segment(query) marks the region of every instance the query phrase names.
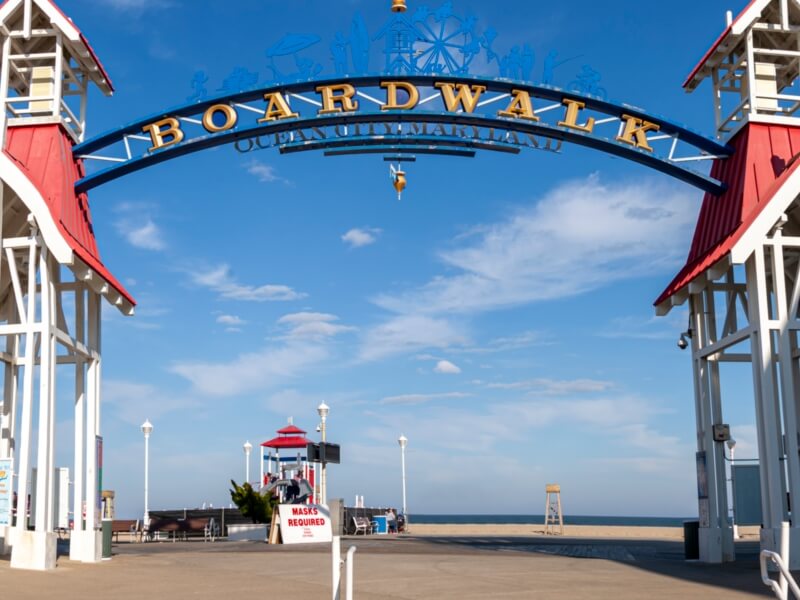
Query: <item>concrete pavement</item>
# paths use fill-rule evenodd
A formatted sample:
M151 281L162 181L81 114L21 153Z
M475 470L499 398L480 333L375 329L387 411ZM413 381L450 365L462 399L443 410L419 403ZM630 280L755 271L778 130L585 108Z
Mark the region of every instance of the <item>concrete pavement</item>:
M770 598L758 575L756 544L739 545L740 563L722 566L708 566L682 561L682 544L668 541L585 540L557 538L389 538L344 538L343 555L350 545L357 545L355 598L359 600L505 599L629 599ZM329 547L275 546L249 542L189 542L115 545L115 558L97 566L73 563L62 555L55 573L12 572L7 561L0 560L0 586L2 597L16 600L62 598L88 600L195 599L222 600L252 594L301 600L315 600L331 598Z

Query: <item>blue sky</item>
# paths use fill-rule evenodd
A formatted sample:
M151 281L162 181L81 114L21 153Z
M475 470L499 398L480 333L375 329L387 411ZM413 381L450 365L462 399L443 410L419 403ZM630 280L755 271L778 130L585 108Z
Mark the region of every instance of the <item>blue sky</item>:
M270 150L242 157L231 147L222 147L142 171L92 191L90 197L102 258L139 301L136 317L124 318L106 306L104 330L103 430L106 452L105 487L116 490L120 515L137 516L143 508L143 439L138 426L148 417L155 427L151 440L151 509L229 504L228 480L244 478L243 443L267 441L289 418L314 436L319 402L330 404L329 439L342 444L343 464L329 469L329 497L364 495L368 505L400 505L400 433L410 438L407 453L409 509L418 513L542 513L545 483L560 482L567 514L686 516L695 514L694 415L689 356L674 344L687 322L685 309L656 320L651 304L683 263L703 193L643 167L579 147L565 147L561 155L478 156L474 159L424 158L409 168L410 188L398 203L381 158L280 155ZM61 0L60 5L89 38L118 88L114 98L91 96L89 136L186 101L195 71L206 71L212 92L240 65L267 79L265 50L288 33L315 33L328 40L360 11L372 33L387 18L389 0L344 2ZM610 96L710 134L714 120L708 86L688 97L681 88L683 79L724 27L725 9L741 10L745 0L666 3L619 0L611 11L603 2L493 4L458 0L455 12L477 14L480 30L492 25L500 34L495 46L501 53L528 42L536 52L535 81L549 50L575 59L557 69L554 84L566 87L585 63L597 70ZM754 456L754 416L746 371L735 371L726 413L742 456ZM71 463L71 417L66 404L60 415L59 462ZM331 66L322 46L318 61Z

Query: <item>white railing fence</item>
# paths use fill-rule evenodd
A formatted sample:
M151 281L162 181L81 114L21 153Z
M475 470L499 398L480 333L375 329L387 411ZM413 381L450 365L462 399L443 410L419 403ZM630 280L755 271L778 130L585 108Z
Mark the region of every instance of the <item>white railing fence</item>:
M782 526L780 550L780 554L767 550L763 550L760 555L760 565L762 582L771 589L779 600L789 600L790 589L795 600L800 600L800 588L788 569L789 562L790 540L789 523L784 522ZM769 572L770 563L777 569L779 574L778 582L771 578Z
M332 543L332 600L341 600L341 571L342 565L345 565L345 600L353 600L354 592L354 555L357 549L357 546L351 546L348 550L345 560L341 560L341 538L334 535Z

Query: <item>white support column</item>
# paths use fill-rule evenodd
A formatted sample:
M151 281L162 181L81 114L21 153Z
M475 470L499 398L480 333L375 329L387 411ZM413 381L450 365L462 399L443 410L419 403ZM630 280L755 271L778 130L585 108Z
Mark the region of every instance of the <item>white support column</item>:
M750 322L754 329L751 339L754 391L759 448L762 509L761 549L779 550L781 522L785 520L783 493L783 482L781 454L781 431L778 413L776 409L771 337L769 326L768 299L764 252L763 248L758 248L747 261L746 267L750 317Z
M713 546L719 547L721 563L735 561L735 554L732 528L728 520L728 503L726 465L723 443L715 442L713 435L713 425L724 423L723 416L720 385L719 362L704 360L703 370L706 376L705 389L707 396L704 409L704 433L708 476L709 498L713 508L710 514L711 530L709 534L714 536ZM704 330L701 343L706 346L717 341L716 321L717 317L713 290L707 286L705 290L705 309Z
M83 542L86 536L83 516L84 494L84 475L86 467L86 445L85 432L86 410L86 366L84 361L76 352L75 374L74 433L73 524L73 530L70 537L70 560L81 561L83 557ZM78 283L75 293L75 339L80 343L85 343L85 332L86 290L85 285Z
M778 335L780 368L779 370L785 445L787 484L790 499L793 507L800 501L800 448L798 448L798 426L797 393L798 389L797 371L792 356L796 346L790 326L795 319L789 312L791 302L786 287L784 246L778 244L773 247L772 271L775 288L775 303L777 310L776 318L779 325ZM793 519L790 531L791 547L796 550L800 547L800 521ZM790 554L794 556L794 562L790 568L800 568L800 554L796 551ZM775 240L780 241L782 233L779 229L775 235Z
M6 351L11 360L4 365L4 376L2 414L0 414L0 458L9 458L14 459L16 446L16 417L17 409L18 367L13 363L18 356L19 347L18 343L19 335L7 335L6 340ZM12 527L3 525L0 529L0 556L8 555L11 550L11 539ZM8 322L16 322L16 304L9 299L6 308ZM13 488L13 479L11 483Z
M51 438L54 407L54 396L51 384L51 373L54 369L53 358L55 352L53 330L54 323L52 305L52 275L50 262L46 248L40 252L39 267L41 286L42 327L40 337L39 400L39 411L37 465L37 483L35 531L42 534L53 531L53 475L51 462L51 452L55 441Z
M714 410L714 385L718 386L718 380L712 374L711 366L708 360L702 357L701 351L715 340L709 336L710 322L714 319L713 304L709 302L709 293L691 295L693 367L694 379L698 454L697 458L698 480L705 482L705 488L699 489L698 510L700 518L699 545L700 561L708 563L722 563L733 559L732 529L730 544L726 544L727 537L721 523L728 514L721 514L721 496L727 492L724 474L721 477L718 468L717 450L713 438Z
M25 317L25 348L22 407L20 435L18 491L18 515L12 542L11 568L49 570L55 568L57 540L55 534L47 531L47 516L50 511L41 504L41 497L48 495L48 480L52 480L52 473L47 473L49 450L47 443L49 438L51 411L47 395L41 395L49 386L49 376L47 371L40 372L39 438L39 447L37 455L37 503L42 510L38 511L35 531L28 531L26 510L31 466L31 446L32 416L34 393L34 372L36 365L37 337L47 336L50 329L43 330L43 323L36 320L37 288L37 267L41 267L43 281L42 298L48 297L50 288L49 275L46 265L46 254L38 261L39 239L37 228L32 223L28 251L27 294L27 307ZM43 321L48 324L51 304L48 299L42 305ZM42 343L42 353L45 359L49 352L49 345Z
M87 374L87 421L85 434L86 444L85 498L86 508L86 535L83 542L83 562L97 562L101 561L102 543L97 508L99 500L99 491L97 487L97 454L96 439L99 432L99 416L100 348L99 344L100 332L100 295L90 290L88 300L88 345L93 356L89 363Z
M5 141L8 117L7 116L7 104L9 93L9 80L11 68L9 57L11 53L11 39L8 35L3 38L2 57L2 63L0 63L0 148L5 148Z

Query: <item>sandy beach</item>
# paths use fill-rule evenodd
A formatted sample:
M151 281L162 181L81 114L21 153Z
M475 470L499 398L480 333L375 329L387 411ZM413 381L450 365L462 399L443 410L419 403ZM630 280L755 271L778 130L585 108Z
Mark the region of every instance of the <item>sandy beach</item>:
M415 524L412 521L410 529L412 535L422 537L474 536L481 537L518 537L546 535L544 525L458 524ZM564 529L564 536L572 538L605 539L638 539L683 540L683 529L679 527L642 527L620 526L584 526L566 525ZM758 527L742 527L739 535L744 539L758 539Z

